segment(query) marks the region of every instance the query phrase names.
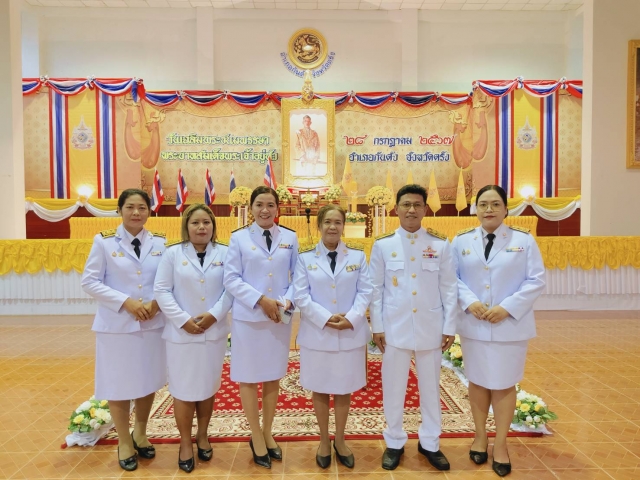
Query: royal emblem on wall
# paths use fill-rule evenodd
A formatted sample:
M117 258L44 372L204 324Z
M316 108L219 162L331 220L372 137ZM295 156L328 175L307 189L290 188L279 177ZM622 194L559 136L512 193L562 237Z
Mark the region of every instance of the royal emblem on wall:
M306 28L297 31L290 37L288 51L280 54L284 65L292 73L299 77L303 77L305 71L311 71L314 78L321 75L332 65L335 53L328 51L327 43L323 35L315 29Z
M86 125L84 121L84 117L81 118L80 124L74 128L71 140L73 147L79 150L86 150L92 148L95 141L95 139L91 128Z

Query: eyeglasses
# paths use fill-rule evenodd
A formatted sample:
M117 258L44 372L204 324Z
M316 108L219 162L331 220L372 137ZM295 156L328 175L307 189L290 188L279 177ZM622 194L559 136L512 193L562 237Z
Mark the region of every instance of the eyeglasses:
M425 204L421 203L415 203L406 202L399 204L398 207L403 210L409 210L413 207L416 210L418 210L425 207Z
M478 211L486 211L489 207L490 205L492 210L499 210L503 208L504 206L502 202L498 201L495 201L490 203L484 202L482 202L478 203L476 207Z

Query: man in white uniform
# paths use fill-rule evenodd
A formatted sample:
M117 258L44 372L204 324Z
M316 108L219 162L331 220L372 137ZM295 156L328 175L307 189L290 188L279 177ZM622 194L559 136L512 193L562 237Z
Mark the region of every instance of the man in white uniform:
M441 414L439 389L441 353L453 344L456 328L457 306L457 279L450 246L446 236L434 230L422 228L421 223L426 213L426 190L420 185L406 185L397 192L396 206L401 226L394 232L377 238L372 250L370 262L370 275L374 289L370 311L374 341L383 354L382 370L383 402L387 427L383 433L387 447L382 458L382 467L392 471L398 466L408 437L403 428L403 411L412 354L415 358L420 396L421 424L419 428L418 450L437 470L450 470L449 462L439 448L439 436L441 432Z

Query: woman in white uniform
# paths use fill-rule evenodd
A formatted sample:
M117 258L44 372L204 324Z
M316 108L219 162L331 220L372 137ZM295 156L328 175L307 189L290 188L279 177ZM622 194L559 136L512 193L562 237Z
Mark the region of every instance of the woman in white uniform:
M137 469L137 454L144 458L154 458L155 450L146 436L146 426L156 391L166 384L166 369L165 346L161 336L165 318L153 297L153 285L157 269L164 252L164 235L154 234L143 228L149 216L150 198L146 192L136 189L127 189L122 192L118 200L118 212L122 218L122 224L115 229L102 232L95 237L82 277L82 289L97 301L98 306L92 329L96 333L95 398L108 400L111 414L118 434L118 457L121 468L130 471ZM130 399L135 400L135 422L133 433L129 432Z
M301 313L300 327L297 340L300 346L300 382L304 388L313 392L313 404L321 435L320 445L316 454L316 462L322 468L329 468L331 461L329 430L330 394L334 395L336 433L333 446L339 461L348 468L354 468L354 456L345 444L344 434L352 393L366 386L366 345L371 336L366 317L366 311L371 299L373 289L368 273L368 267L364 251L341 242L346 215L341 207L331 204L322 207L318 212L317 221L322 240L316 245L301 249L298 257L294 278L294 301Z
M215 393L219 390L229 327L227 315L233 300L225 291L223 284L223 270L228 247L216 241L216 229L215 218L211 210L205 204L193 204L185 212L182 218L182 241L172 245L167 250L159 266L154 289L155 297L167 320L163 335L166 342L169 390L174 399L174 414L181 437L178 465L181 470L190 473L195 467L191 435L194 411L197 417L196 444L199 458L202 462L211 460L213 452L209 442L207 430L212 415Z
M232 233L224 271L224 286L234 298L232 312L231 341L231 380L239 382L242 405L252 432L250 445L255 463L266 468L271 468L271 459L282 460L282 452L273 438L271 431L279 392L279 380L285 375L287 370L291 331L290 316L281 314L280 310L290 313L292 309L293 288L290 280L293 276L298 250L296 232L273 223L277 214L279 200L276 191L264 185L253 190L250 201L251 209L255 222ZM258 383L262 383L262 410L263 424L260 428L258 401Z
M488 185L479 190L476 199L477 216L482 226L459 231L452 244L457 271L459 292L459 305L464 312L459 328L465 364L465 373L469 381L469 395L476 431L475 438L470 451L470 459L477 464L484 464L488 459L487 448L486 421L490 405L492 405L496 427L492 466L496 474L504 476L510 473L511 467L507 447L507 436L516 402L515 384L523 378L528 342L536 333L533 305L544 288L545 269L542 258L534 237L525 229L507 226L502 223L508 213L506 193L500 186Z

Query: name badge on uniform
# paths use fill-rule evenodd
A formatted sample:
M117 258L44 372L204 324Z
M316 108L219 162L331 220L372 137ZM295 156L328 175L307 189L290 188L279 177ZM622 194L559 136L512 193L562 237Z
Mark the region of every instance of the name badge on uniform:
M438 258L439 256L437 253L437 251L431 248L433 247L429 246L428 245L427 249L423 250L423 254L422 257L425 258Z
M220 261L218 262L212 262L211 265L214 266L223 266L224 264L224 262Z
M506 248L507 253L508 252L524 252L524 247L510 247Z
M279 246L279 248L288 249L293 249L293 245L291 244L286 244L280 243Z
M346 270L347 272L351 272L359 270L362 267L360 266L362 265L358 264L347 265Z
M162 251L152 251L151 254L153 256L158 256L162 255Z

